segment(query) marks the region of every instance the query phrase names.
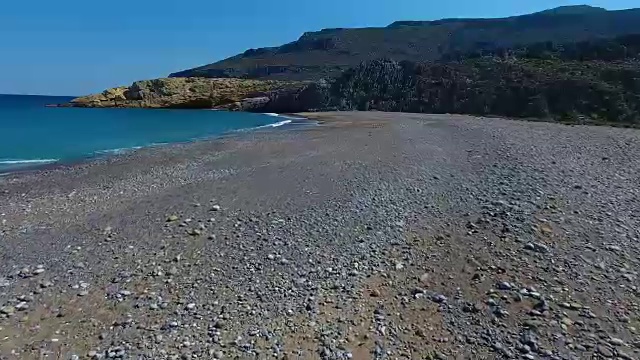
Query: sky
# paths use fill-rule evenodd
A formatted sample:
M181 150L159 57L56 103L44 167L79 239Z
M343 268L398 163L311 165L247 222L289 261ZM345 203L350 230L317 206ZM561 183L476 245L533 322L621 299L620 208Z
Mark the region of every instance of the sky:
M297 39L303 32L338 27L385 26L396 20L430 20L455 17L501 17L529 13L564 5L585 4L613 9L640 7L638 0L565 1L561 0L457 0L440 1L420 0L277 0L273 1L255 0L222 1L218 0L114 0L101 2L81 0L8 0L0 2L0 93L58 95L77 96L101 91L106 88L127 85L136 80L164 77L173 72L217 61L251 48L280 45Z

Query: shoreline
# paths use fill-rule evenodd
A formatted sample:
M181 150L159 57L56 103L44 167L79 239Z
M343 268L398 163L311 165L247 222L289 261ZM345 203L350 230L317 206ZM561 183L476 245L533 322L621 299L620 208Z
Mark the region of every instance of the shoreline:
M183 141L167 143L156 143L124 149L114 149L98 151L90 155L73 159L43 160L25 160L24 166L20 166L12 169L7 167L6 170L0 166L0 180L7 177L36 172L45 172L93 163L94 162L104 162L117 157L130 155L138 151L170 146L183 145L203 141L214 141L217 139L259 131L291 130L296 127L301 127L317 125L319 122L294 114L286 114L264 113L263 115L286 120L251 128L238 129L219 134L191 139ZM28 163L33 161L33 165Z
M47 172L34 172L0 180L0 357L34 359L45 357L72 358L116 353L126 358L245 358L277 352L278 358L302 358L369 359L379 348L397 358L488 358L521 352L521 335L536 327L536 353L590 359L595 353L638 354L635 308L640 293L634 288L640 253L637 180L640 167L640 134L637 130L563 125L454 116L369 112L312 114L321 126L299 127L300 131L252 131L209 140L158 147ZM592 331L605 331L613 340L591 347L568 349L565 344L590 343ZM557 334L568 338L558 343Z

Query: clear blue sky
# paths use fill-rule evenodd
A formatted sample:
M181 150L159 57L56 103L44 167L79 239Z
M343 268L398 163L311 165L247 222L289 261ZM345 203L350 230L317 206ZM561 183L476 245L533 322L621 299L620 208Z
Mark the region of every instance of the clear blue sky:
M113 0L100 2L83 0L5 0L0 3L0 93L79 95L100 91L108 87L127 85L136 80L166 76L172 72L216 61L253 47L274 46L297 39L303 32L332 27L384 26L396 20L429 20L450 17L499 17L533 12L562 5L586 4L614 9L640 7L638 0L565 1L561 0L449 0L441 1L419 0L282 0L278 1L250 0L223 1L219 0Z

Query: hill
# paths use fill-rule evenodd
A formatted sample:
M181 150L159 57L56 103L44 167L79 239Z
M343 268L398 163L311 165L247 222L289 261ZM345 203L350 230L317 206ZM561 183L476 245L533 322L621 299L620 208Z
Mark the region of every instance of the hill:
M363 62L342 72L336 77L308 82L250 79L174 78L137 82L129 87L111 89L99 94L74 100L71 106L90 107L215 108L234 110L283 113L320 110L376 110L427 113L453 113L531 118L577 123L589 123L640 126L640 34L630 34L615 38L563 43L545 42L513 47L488 46L479 50L446 54L436 61L417 62L405 60L377 59Z
M634 33L640 33L640 9L613 11L587 6L566 6L533 14L495 19L446 19L434 21L399 21L382 28L328 29L303 34L298 40L278 47L251 49L230 58L211 64L171 74L170 77L235 77L259 79L294 80L312 80L337 76L343 71L364 61L383 58L398 61L428 61L440 59L445 54L470 52L490 48L511 47L540 42L568 43L600 38L607 38Z
M327 107L343 110L373 110L427 113L454 113L547 119L576 123L595 123L640 125L640 35L625 35L618 38L559 44L547 42L514 48L497 48L490 50L448 55L446 60L431 62L376 60L365 62L344 72L330 84Z

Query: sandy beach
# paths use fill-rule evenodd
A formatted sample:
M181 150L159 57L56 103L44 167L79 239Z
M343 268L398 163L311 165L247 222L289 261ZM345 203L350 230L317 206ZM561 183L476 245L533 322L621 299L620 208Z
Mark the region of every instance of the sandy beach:
M105 159L0 177L0 359L130 358L135 359L439 359L545 358L566 359L603 358L637 359L640 355L640 214L640 131L631 129L564 125L462 116L365 112L300 114L319 121L320 125L260 130L216 139L147 149Z

